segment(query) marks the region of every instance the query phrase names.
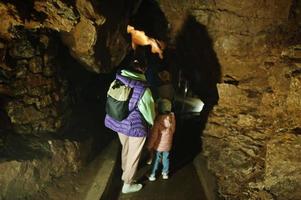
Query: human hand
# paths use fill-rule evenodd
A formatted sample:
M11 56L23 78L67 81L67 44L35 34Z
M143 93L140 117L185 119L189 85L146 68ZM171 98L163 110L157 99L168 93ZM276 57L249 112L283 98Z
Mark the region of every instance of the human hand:
M140 45L142 46L151 45L151 52L159 55L160 59L163 59L163 51L165 47L165 45L163 42L147 36L144 31L138 30L135 29L135 27L128 25L127 28L127 32L132 35L131 36L132 44L132 48L135 49L136 47L136 46Z
M152 48L151 49L152 53L156 54L157 53L158 53L160 58L163 59L163 50L158 40L156 40L153 38L149 38L149 42Z

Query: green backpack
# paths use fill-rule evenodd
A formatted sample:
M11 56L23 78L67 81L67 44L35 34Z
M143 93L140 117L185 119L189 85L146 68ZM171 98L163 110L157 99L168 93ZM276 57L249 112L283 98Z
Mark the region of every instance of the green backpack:
M107 97L105 109L107 114L114 119L118 121L121 121L126 118L129 114L129 102L132 92L132 88L131 88L127 86L119 80L115 79L111 84L107 93Z

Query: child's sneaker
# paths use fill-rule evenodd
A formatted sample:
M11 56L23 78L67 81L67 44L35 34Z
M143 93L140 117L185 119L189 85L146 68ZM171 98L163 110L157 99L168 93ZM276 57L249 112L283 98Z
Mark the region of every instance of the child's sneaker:
M169 178L167 173L163 172L162 173L162 178L164 179L168 179Z
M155 181L156 179L155 175L151 174L148 179L150 180L148 181Z
M122 193L126 194L127 193L137 192L137 191L141 190L143 186L141 185L143 184L127 184L125 183L122 188Z

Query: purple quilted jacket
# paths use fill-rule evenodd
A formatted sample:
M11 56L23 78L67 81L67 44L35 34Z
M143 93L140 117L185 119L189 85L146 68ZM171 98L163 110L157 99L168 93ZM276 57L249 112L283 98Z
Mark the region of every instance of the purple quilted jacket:
M116 132L124 134L128 136L139 137L146 137L148 132L147 129L147 124L145 120L140 112L138 108L138 103L144 93L144 92L146 88L146 83L142 81L134 80L117 74L115 78L119 80L129 87L133 88L133 90L131 98L129 101L129 109L130 113L128 117L121 121L118 121L114 119L108 115L105 116L105 126L110 129Z

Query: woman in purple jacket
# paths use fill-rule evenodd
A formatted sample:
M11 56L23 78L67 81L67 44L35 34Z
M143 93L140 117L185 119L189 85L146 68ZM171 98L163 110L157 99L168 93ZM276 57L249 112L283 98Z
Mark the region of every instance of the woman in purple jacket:
M122 171L123 169L122 179L124 182L122 189L122 193L126 193L137 192L142 188L142 184L133 183L133 179L136 172L142 150L148 134L148 127L153 125L155 115L154 102L151 92L146 83L145 73L147 66L145 51L150 50L148 46L140 46L136 48L130 69L121 70L121 74L117 74L115 78L132 88L133 92L129 101L129 107L130 113L127 118L121 121L117 121L108 115L105 118L105 126L118 133L118 136L122 146L121 158L122 162Z

